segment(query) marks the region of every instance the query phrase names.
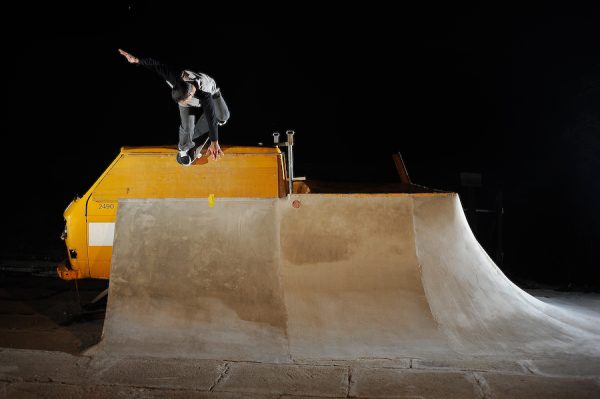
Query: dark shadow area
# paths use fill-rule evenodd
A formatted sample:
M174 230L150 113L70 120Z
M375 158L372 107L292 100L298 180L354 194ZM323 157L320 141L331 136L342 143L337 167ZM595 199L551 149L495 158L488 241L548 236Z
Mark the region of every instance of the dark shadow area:
M103 280L80 280L76 289L74 281L65 281L53 276L43 275L21 272L0 271L0 347L61 351L73 354L79 353L97 343L101 338L105 302L91 312L82 309L80 302L84 304L89 302L107 287L108 282Z

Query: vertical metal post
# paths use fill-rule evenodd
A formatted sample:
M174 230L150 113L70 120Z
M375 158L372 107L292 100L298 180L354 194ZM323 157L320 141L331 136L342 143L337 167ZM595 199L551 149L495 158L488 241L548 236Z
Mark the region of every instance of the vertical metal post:
M287 169L288 189L288 193L291 195L293 192L294 170L293 159L293 154L294 136L295 132L292 130L287 130L286 133L287 137L287 141L283 143L278 140L280 140L280 136L279 132L274 132L273 137L275 146L279 147L288 146L287 155ZM285 153L283 153L284 159L285 163ZM301 178L303 180L305 179Z
M290 196L293 192L293 180L294 176L293 167L293 149L294 139L293 137L295 132L292 130L286 130L287 137L288 149L288 186Z

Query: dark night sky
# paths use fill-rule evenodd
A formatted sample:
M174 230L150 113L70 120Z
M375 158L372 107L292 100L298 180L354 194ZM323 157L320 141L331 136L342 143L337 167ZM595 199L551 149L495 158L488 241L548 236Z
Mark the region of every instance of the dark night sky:
M62 211L75 194L83 194L125 145L176 144L178 113L167 86L153 73L127 63L116 51L120 47L140 57L150 56L175 65L208 73L216 79L231 109L231 120L220 132L222 144L270 143L272 131L297 130L296 174L318 179L366 181L396 181L391 154L401 150L413 181L426 186L459 192L465 202L459 172L483 173L483 186L478 193L479 208L490 208L497 191L503 191L505 212L505 261L503 268L510 276L564 285L600 287L600 257L596 249L600 236L600 215L595 205L600 194L600 65L599 24L591 17L526 17L494 18L473 12L458 16L412 18L365 27L357 24L280 24L249 25L189 23L180 31L173 20L161 18L173 10L135 4L79 12L80 18L42 19L20 37L3 28L3 46L9 79L3 85L9 101L4 128L3 176L8 188L3 195L4 223L3 258L51 255L61 250ZM13 18L30 21L30 14L20 11Z

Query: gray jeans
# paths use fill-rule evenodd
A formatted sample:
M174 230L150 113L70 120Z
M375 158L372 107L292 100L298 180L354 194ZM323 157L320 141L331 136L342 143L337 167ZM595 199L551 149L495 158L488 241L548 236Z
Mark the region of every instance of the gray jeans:
M195 140L208 133L209 129L207 118L201 107L185 107L179 106L181 122L179 129L179 150L186 151L195 147ZM223 97L219 91L212 97L214 105L215 118L219 125L222 125L228 121L230 113Z

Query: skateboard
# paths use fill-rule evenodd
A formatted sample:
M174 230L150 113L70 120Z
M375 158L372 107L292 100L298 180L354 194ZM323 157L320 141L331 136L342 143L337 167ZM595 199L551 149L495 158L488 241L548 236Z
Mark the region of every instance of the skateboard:
M209 137L207 137L203 144L195 147L187 151L187 155L182 156L179 152L176 158L177 162L184 166L189 166L193 164L196 160L202 157L202 151L209 139Z
M202 157L202 152L201 152L209 140L209 137L207 137L203 144L197 147L192 151L194 151L192 163L196 160Z

